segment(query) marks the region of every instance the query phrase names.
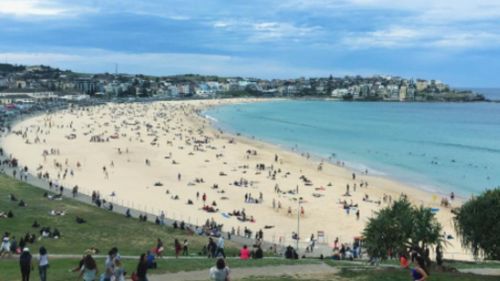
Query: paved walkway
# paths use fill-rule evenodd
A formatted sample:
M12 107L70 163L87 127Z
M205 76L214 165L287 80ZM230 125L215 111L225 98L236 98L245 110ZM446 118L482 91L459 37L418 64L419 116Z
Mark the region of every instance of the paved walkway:
M246 268L237 268L231 271L231 279L240 279L255 276L281 276L285 275L290 276L307 276L331 274L337 273L340 269L323 264L313 264L309 265L290 265L270 266ZM186 272L172 273L156 275L152 275L147 278L151 281L190 281L209 280L209 269L203 270Z
M471 269L459 269L459 272L464 273L470 273L480 275L499 276L500 276L500 268L473 268Z

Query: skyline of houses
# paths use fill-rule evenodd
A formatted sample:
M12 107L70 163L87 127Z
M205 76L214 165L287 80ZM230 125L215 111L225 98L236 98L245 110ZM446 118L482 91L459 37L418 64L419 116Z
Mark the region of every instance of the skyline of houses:
M336 77L281 79L274 79L270 80L253 78L205 76L192 74L160 77L154 76L103 73L99 74L81 74L40 65L32 66L21 66L2 64L0 68L0 91L14 93L45 91L56 93L60 95L82 95L116 97L150 97L181 98L198 97L203 98L250 95L255 96L286 97L300 97L307 96L349 100L415 101L459 99L470 100L478 100L481 96L468 91L460 91L451 89L447 84L437 80L407 79L396 76L386 76L376 75L369 77L354 76Z

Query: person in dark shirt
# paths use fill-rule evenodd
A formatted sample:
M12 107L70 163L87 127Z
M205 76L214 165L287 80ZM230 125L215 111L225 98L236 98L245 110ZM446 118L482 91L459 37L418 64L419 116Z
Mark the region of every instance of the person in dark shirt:
M141 254L137 268L137 273L138 281L148 281L147 276L147 268L148 270L146 255L144 252L143 254Z
M22 281L29 281L29 279L30 273L33 268L32 261L32 257L30 253L28 248L24 248L22 253L20 256L20 268L22 277Z

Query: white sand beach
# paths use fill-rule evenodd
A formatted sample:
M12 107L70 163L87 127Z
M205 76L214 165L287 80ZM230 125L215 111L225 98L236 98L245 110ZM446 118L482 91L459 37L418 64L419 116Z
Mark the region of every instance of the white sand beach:
M403 193L415 204L439 209L437 216L447 234L456 236L452 223L451 209L440 207L440 197L387 178L361 174L345 168L316 159L309 158L273 145L219 131L210 125L210 121L198 115L202 108L227 103L256 102L256 100L233 100L185 101L110 104L88 108L76 108L30 118L15 125L9 135L4 138L2 146L6 152L19 160L20 166L27 166L32 175L48 173L51 180L69 188L78 185L80 192L89 193L96 189L107 200L156 214L163 210L168 217L199 225L212 218L224 225L224 231L230 231L232 226L242 234L245 227L255 232L262 229L266 241L285 244L293 243L290 236L297 228L298 197L302 197L303 212L300 216L300 235L303 241L319 231L325 231L324 242L330 244L338 237L341 242L352 242L353 238L360 235L367 220L377 210L389 204L389 198L396 199ZM445 249L445 258L471 258L462 248L455 237ZM246 221L224 214L245 210ZM216 212L208 212L202 208L215 202ZM352 206L347 214L342 201ZM245 203L245 194L252 196ZM350 196L345 196L347 184ZM457 206L460 202L452 202L452 206ZM205 203L202 199L205 193L207 199ZM359 209L360 219L355 217Z

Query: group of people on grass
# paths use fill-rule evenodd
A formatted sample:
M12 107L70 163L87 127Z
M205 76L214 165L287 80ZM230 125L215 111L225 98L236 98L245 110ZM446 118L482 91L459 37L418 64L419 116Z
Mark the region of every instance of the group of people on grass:
M34 261L29 248L25 247L20 255L19 260L20 269L21 275L21 281L29 281L31 272L34 268ZM38 259L36 263L38 267L38 270L40 281L47 281L47 270L49 266L48 253L44 246L39 247L39 255Z
M96 252L87 250L77 266L71 271L79 273L79 278L84 281L94 281L98 280L105 281L125 281L125 277L127 273L122 263L122 259L116 247L113 247L108 253L105 260L103 272L99 275L99 270L96 262L92 255ZM132 280L137 281L147 281L147 270L151 267L148 267L148 262L146 252L140 255L136 270L131 275Z
M14 254L21 254L24 248L28 246L28 244L33 244L36 240L36 235L28 232L20 238L19 242L17 241L15 236L11 236L11 234L6 231L2 237L2 240L0 246L0 257L11 256Z

